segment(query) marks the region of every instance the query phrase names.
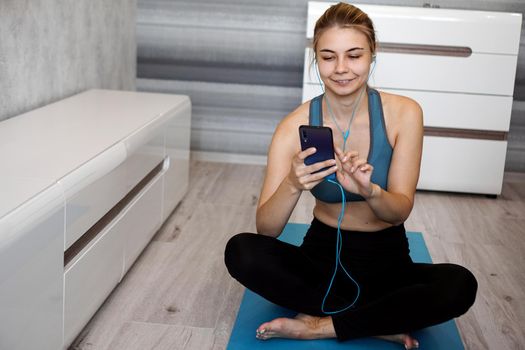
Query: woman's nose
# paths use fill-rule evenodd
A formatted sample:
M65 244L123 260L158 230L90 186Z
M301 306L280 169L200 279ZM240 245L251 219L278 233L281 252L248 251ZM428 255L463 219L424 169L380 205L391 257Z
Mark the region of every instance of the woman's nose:
M344 59L338 59L337 62L336 69L336 73L342 74L340 73L345 73L348 71L348 67Z

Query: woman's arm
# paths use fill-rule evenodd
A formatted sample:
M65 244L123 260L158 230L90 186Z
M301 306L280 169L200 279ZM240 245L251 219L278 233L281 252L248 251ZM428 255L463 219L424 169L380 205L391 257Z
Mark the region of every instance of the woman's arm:
M313 147L301 152L298 128L299 123L294 121L294 116L286 117L278 126L273 136L268 155L267 168L259 200L256 217L256 225L258 233L270 236L277 237L281 233L298 201L303 190L309 190L319 183L326 176L336 171L334 159L308 166L304 165L304 158L316 152ZM331 168L318 173L312 174L316 171L331 166Z
M378 185L370 182L370 178L373 168L355 152L350 152L340 157L345 172L337 177L349 177L351 182L356 184L357 192L364 197L375 215L381 220L396 225L406 221L413 207L415 192L420 170L423 138L423 124L422 111L418 104L410 99L402 98L400 106L394 111L396 120L392 126L396 135L394 145L393 153L389 171L387 192Z

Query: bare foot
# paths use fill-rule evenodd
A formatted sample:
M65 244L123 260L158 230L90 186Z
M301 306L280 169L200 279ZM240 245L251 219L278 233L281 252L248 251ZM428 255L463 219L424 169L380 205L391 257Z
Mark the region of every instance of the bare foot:
M408 334L395 334L397 335L379 336L374 337L376 338L393 342L396 342L404 345L406 350L411 349L415 349L419 348L419 344L417 340L413 338Z
M258 339L265 340L272 338L308 339L336 338L336 336L331 317L316 317L303 314L299 314L294 318L278 318L260 325L256 332L256 336Z
M278 318L260 325L256 332L256 337L261 340L266 340L272 338L307 339L312 339L335 338L336 336L331 317L317 317L304 314L299 314L294 318ZM380 339L399 343L404 345L406 349L417 349L419 345L418 341L407 334L396 334L398 335L379 336L375 337Z

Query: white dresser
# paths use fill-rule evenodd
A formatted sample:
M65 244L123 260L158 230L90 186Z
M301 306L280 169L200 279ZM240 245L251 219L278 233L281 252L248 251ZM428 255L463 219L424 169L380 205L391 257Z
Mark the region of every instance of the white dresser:
M188 96L101 90L91 90L0 123L0 325L0 350L45 349L53 350L67 348L128 270L148 242L185 193L188 184L191 105Z
M510 13L370 5L355 4L373 19L379 44L376 67L369 83L374 88L414 98L422 106L424 114L425 136L420 178L418 189L477 193L497 195L501 193L510 120L522 18L521 14ZM311 63L312 53L311 45L307 45L305 52L305 66L303 82L303 102L323 92ZM315 22L332 3L320 2L308 2L307 41L311 43Z

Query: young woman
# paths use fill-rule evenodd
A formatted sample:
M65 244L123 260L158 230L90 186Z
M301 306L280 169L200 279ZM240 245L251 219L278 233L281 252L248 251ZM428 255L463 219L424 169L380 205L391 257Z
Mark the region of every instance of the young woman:
M248 288L269 300L299 313L295 318L279 318L260 325L255 334L260 340L275 337L312 339L336 337L341 340L372 336L402 343L408 349L418 347L418 342L408 333L460 316L468 310L475 300L477 283L473 275L463 267L451 264L414 264L409 256L408 244L403 224L412 210L419 172L423 137L422 110L416 102L405 97L378 91L368 87L368 78L375 62L376 40L372 22L366 14L352 5L340 3L329 8L315 25L313 45L320 78L324 84L324 94L300 106L278 125L269 148L267 170L258 205L256 220L258 234L244 233L236 235L227 243L225 261L231 275ZM310 190L316 198L312 223L301 246L296 247L275 239L285 226L302 192ZM301 151L298 127L305 124L323 125L332 129L337 158L307 166L303 160L317 151L313 148ZM342 207L340 186L324 179L333 172L346 194L346 208L340 224L342 243L340 258L336 258L338 220ZM339 270L331 283L336 264Z

